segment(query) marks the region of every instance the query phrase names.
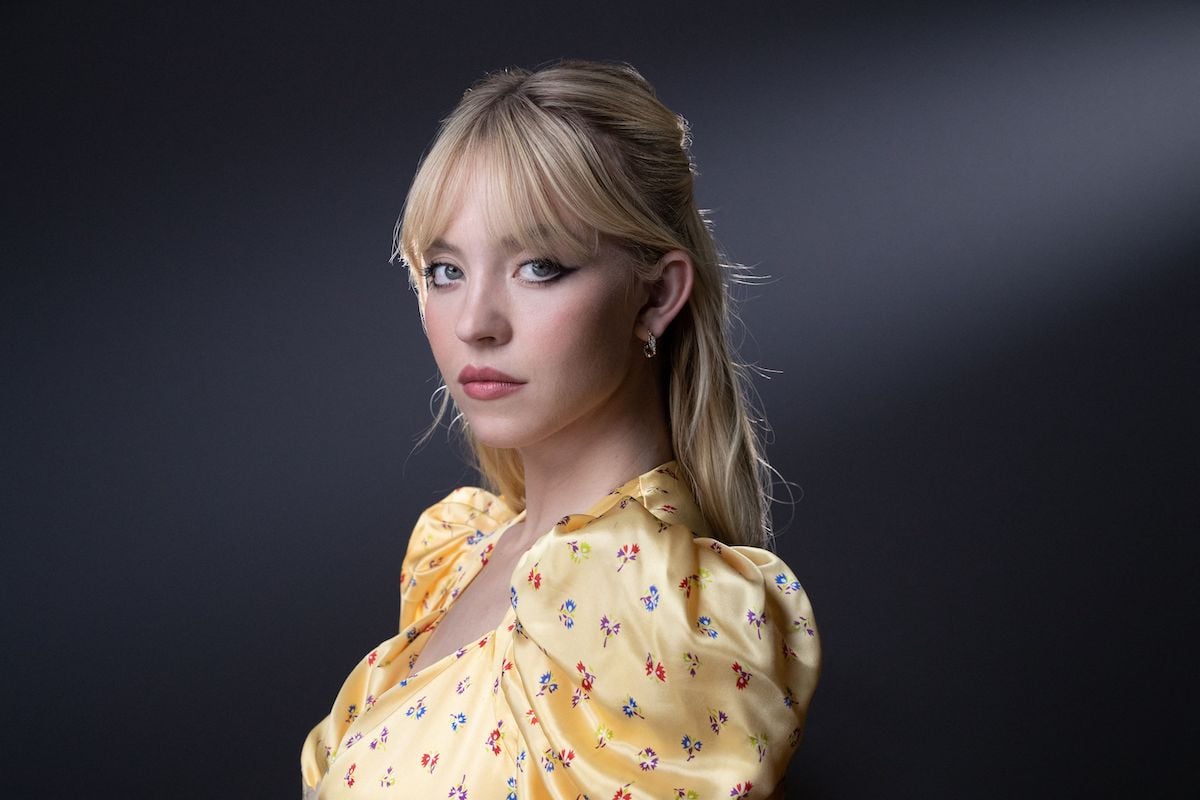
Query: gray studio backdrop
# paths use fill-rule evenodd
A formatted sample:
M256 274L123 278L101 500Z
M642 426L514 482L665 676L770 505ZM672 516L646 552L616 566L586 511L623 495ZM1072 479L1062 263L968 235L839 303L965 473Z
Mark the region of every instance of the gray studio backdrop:
M4 778L7 796L287 797L296 790L299 746L359 656L395 631L399 563L416 513L470 477L439 436L416 450L436 381L405 275L388 261L391 230L420 154L463 89L486 70L568 56L630 60L692 124L700 194L726 252L771 279L743 292L743 357L771 373L757 384L775 433L769 452L799 501L776 509L780 548L811 594L825 643L825 670L790 778L791 797L1075 796L1196 787L1193 667L1177 655L1195 605L1195 433L1200 176L1200 9L1189 3L925 4L901 10L841 3L674 5L353 4L351 8L305 2L215 9L205 4L7 4L2 15L5 85L2 495Z

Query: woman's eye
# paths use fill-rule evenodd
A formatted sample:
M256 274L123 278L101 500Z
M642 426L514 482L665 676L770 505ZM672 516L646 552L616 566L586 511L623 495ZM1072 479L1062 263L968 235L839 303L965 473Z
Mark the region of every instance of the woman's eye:
M463 277L461 269L451 264L441 263L434 263L425 268L425 275L428 283L434 286L445 286L462 278Z
M568 271L560 263L547 259L536 259L521 265L518 271L519 276L524 280L531 283L545 283L558 277Z

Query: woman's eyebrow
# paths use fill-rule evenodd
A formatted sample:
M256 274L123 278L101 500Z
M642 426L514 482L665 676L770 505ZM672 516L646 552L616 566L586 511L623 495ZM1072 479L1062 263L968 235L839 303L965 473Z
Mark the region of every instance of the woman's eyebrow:
M435 238L430 244L428 248L428 252L443 251L456 256L461 256L461 251L453 245L440 238Z

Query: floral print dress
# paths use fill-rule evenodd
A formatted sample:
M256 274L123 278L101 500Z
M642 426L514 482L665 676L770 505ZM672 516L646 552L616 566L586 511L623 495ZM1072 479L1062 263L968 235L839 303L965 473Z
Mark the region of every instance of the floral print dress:
M802 736L805 716L819 673L820 648L809 600L792 571L775 554L753 547L724 545L706 536L706 526L673 461L623 484L583 513L566 517L531 546L511 576L510 607L497 630L414 672L412 668L437 622L479 570L508 526L519 519L499 498L478 488L460 488L425 512L416 525L402 569L401 633L366 655L346 680L328 717L312 729L301 754L305 798L447 798L459 800L679 798L683 800L766 798L777 784Z

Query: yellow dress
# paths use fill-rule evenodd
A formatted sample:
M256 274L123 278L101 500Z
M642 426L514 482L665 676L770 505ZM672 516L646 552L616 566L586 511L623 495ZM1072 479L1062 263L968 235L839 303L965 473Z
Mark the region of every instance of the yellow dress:
M497 630L412 673L412 666L440 617L483 566L508 525L520 519L498 497L478 488L460 488L424 512L414 529L402 570L401 633L369 653L347 678L328 717L312 729L300 756L306 798L448 798L454 800L696 798L706 800L767 797L780 779L799 740L819 671L819 644L808 598L790 569L770 551L721 544L709 538L695 502L671 462L625 483L581 514L568 516L535 542L512 573L508 613Z

